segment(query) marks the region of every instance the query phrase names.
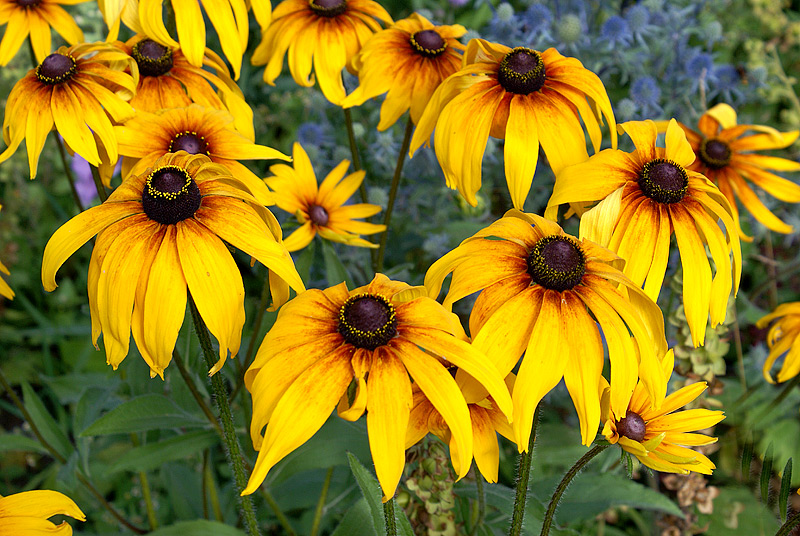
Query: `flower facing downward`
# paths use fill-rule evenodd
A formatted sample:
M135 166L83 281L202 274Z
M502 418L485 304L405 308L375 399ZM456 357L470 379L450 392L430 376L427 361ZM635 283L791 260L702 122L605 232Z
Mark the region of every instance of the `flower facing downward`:
M284 59L288 50L290 71L296 83L304 87L314 86L314 79L311 75L312 66L321 90L327 100L338 106L346 96L340 71L346 67L352 71L351 61L369 38L381 28L378 20L390 25L393 21L387 11L373 0L284 0L273 10L271 24L262 35L262 41L253 53L252 60L254 65L266 65L263 81L272 86L282 70Z
M554 219L559 205L569 203L585 204L600 201L595 207L583 214L580 225L580 235L615 252L626 261L623 272L655 301L660 293L668 262L671 234L675 234L683 268L683 302L694 345L703 345L709 312L712 328L724 320L731 288L737 291L741 272L741 250L730 204L718 189L704 176L688 168L695 156L682 130L674 120L670 121L666 134L666 148L656 147L657 130L655 122L648 120L623 123L619 128L631 137L636 148L632 154L610 148L591 157L586 162L569 167L559 174L545 215ZM714 279L704 245L709 248L715 267ZM717 223L722 220L724 231Z
M83 33L74 20L60 5L65 4L76 4L86 0L0 0L0 25L6 25L0 46L0 66L6 66L16 54L24 41L30 35L30 41L37 61L42 62L52 50L51 37L51 27L57 31L69 45L75 45L84 41Z
M304 287L288 253L280 242L280 228L272 215L259 204L227 169L210 161L206 155L166 154L143 174L130 177L110 195L107 201L74 217L55 232L45 248L42 269L42 283L47 292L56 289L55 274L66 259L94 235L98 235L93 250L88 273L88 289L93 343L103 332L107 361L115 370L128 353L131 331L141 354L150 367L152 376L163 376L184 318L188 290L209 330L219 342L220 359L209 373L214 374L221 368L229 352L235 356L239 348L244 317L244 292L240 273L223 240L251 255L269 268L272 294L277 305L288 298L288 285L300 292Z
M325 239L350 245L374 248L378 245L359 237L360 234L372 234L384 231L386 226L355 220L377 214L381 210L380 206L364 203L343 205L359 187L364 179L365 174L363 170L345 176L350 161L344 160L326 176L322 183L318 185L315 173L307 154L299 143L295 142L293 146L293 167L283 164L277 164L270 167L270 172L274 175L265 179L266 184L273 190L272 194L278 207L297 216L302 226L285 239L284 244L289 251L296 251L308 245L317 233Z
M782 366L777 375L777 382L783 382L798 375L800 371L800 302L780 304L774 311L758 320L757 327L762 329L773 323L768 332L767 341L770 352L764 365L763 372L765 379L771 383L776 383L770 372L776 361L780 356L785 355Z
M339 402L339 416L354 422L366 411L370 448L385 502L393 496L403 470L407 428L413 403L412 380L441 415L452 434L453 456L465 462L457 466L459 479L468 472L473 454L473 436L469 409L462 393L440 358L464 370L486 389L506 417L511 414L511 401L501 376L482 354L469 345L457 317L426 296L423 289L389 279L378 273L369 285L348 292L344 283L325 290L307 290L283 306L274 325L265 338L253 363L245 374L245 385L253 397L253 416L250 432L258 457L244 494L254 493L274 465L306 441L322 426ZM352 398L347 395L352 381L356 384Z
M642 464L657 471L686 474L692 471L709 475L716 466L704 455L687 447L708 445L717 442L716 438L693 432L711 427L725 418L723 412L705 409L694 409L673 413L678 409L695 400L707 387L706 382L698 382L684 387L668 396L659 405L654 403L641 381L637 386L624 417L610 415L604 396L604 408L603 412L604 426L602 433L610 443L619 445L626 451L636 456ZM672 372L674 364L674 356L671 349L662 361L664 377L668 379Z
M67 496L55 491L45 490L34 490L0 497L0 534L11 536L38 536L42 534L56 534L60 536L72 536L72 527L65 521L57 526L47 520L54 515L65 515L81 521L86 521L86 516L74 502Z
M511 48L474 38L467 46L462 68L443 82L433 95L418 124L411 142L411 155L428 140L433 132L435 150L449 187L455 189L474 207L477 202L475 195L481 186L481 164L489 135L504 140L505 174L514 208L522 209L531 186L538 159L538 146L542 148L556 174L567 165L583 161L588 157L582 119L585 124L595 150L600 150L601 133L598 121L601 111L610 126L612 146L616 147L615 119L607 93L600 79L574 58L564 57L553 48L540 52L523 47Z
M436 88L448 77L460 69L464 47L457 39L467 32L461 25L445 26L435 26L421 15L414 13L409 18L396 22L394 26L381 31L368 40L353 62L354 67L358 73L360 85L342 103L343 108L362 104L367 100L388 92L381 108L381 115L378 130L386 130L404 113L409 110L412 122L417 123Z

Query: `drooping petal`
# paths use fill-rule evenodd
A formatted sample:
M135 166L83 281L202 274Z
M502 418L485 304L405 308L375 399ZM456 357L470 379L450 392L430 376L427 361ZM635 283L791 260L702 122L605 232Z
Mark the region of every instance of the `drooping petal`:
M529 192L538 161L538 149L537 118L529 101L522 95L514 95L511 100L508 123L506 124L504 155L506 178L514 207L522 210L526 198Z

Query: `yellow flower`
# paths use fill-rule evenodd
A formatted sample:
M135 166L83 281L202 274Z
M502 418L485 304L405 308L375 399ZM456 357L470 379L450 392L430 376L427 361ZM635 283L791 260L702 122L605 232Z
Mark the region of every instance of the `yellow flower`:
M0 534L18 536L38 536L42 534L56 534L60 536L72 536L72 528L65 520L58 527L47 519L53 516L64 515L82 521L86 521L86 516L74 502L67 496L55 491L45 490L34 490L0 497Z
M3 137L8 146L0 156L0 164L8 159L25 139L27 148L31 180L36 176L38 160L48 134L54 125L69 147L96 167L103 161L116 161L118 157L116 140L111 121L122 122L134 116L134 110L127 102L135 92L137 78L123 72L132 63L131 59L116 48L103 43L84 43L67 48L63 47L46 57L38 67L29 71L12 89L6 105L3 126Z
M141 111L124 125L115 127L120 154L124 157L122 164L122 176L126 178L130 174L140 175L159 158L167 153L183 150L191 154L205 154L214 162L228 168L232 174L247 185L248 190L262 205L274 204L271 194L263 181L239 161L250 159L272 159L291 160L288 156L270 147L255 144L233 129L234 118L227 112L192 104L188 107L163 110L156 115Z
M567 203L599 203L581 217L580 235L610 249L626 260L624 273L654 300L658 298L665 275L669 256L670 236L675 234L683 268L683 302L694 345L703 345L709 311L712 327L724 321L731 289L737 292L741 271L741 247L729 203L716 186L704 176L688 169L695 156L682 130L674 120L670 121L666 134L666 148L656 147L657 129L653 120L626 122L619 127L632 138L636 150L631 153L610 149L602 151L585 162L567 168L557 176L553 194L548 203L546 216L554 218L559 205ZM714 279L704 246L709 247L715 266ZM725 231L718 224L718 219L724 223Z
M780 304L774 311L758 320L757 327L762 329L774 321L768 332L767 341L770 350L769 355L764 365L763 374L766 380L771 383L776 383L769 371L780 356L785 355L782 366L777 376L777 382L783 382L800 374L800 302Z
M66 259L97 233L89 268L88 288L93 343L103 333L108 363L115 369L127 355L131 331L141 354L150 367L152 376L163 376L184 318L188 289L209 330L219 341L220 359L209 373L214 374L222 367L229 351L233 357L238 352L244 320L244 292L240 273L224 241L242 250L269 267L272 294L277 306L288 298L288 285L299 292L305 289L287 251L280 243L280 228L268 210L256 211L257 201L244 190L244 185L225 167L212 163L206 155L166 154L143 174L130 177L110 195L107 201L74 217L55 232L45 248L42 269L42 283L47 292L56 289L55 274Z
M16 54L29 34L36 61L41 63L52 52L51 35L51 27L57 31L69 45L76 45L84 40L83 33L73 19L61 6L77 4L87 0L0 0L0 25L6 25L0 47L0 66L6 66Z
M162 4L164 0L139 0L139 21L145 34L160 44L174 49L180 47L185 55L187 62L197 68L202 68L206 61L206 30L203 14L200 8L201 4L200 0L170 0L175 19L178 41L172 38L164 25ZM218 2L211 2L206 0L201 3L207 16L217 33L222 50L232 67L235 79L239 78L243 54L247 46L249 29L247 4L245 0L226 0Z
M106 39L107 42L112 42L118 39L121 21L135 33L141 33L143 32L138 15L138 0L98 0L98 7L109 30Z
M404 113L409 110L412 121L417 124L434 91L447 77L459 70L462 60L462 52L465 47L457 40L467 32L462 25L435 26L421 15L414 13L409 18L396 22L394 26L381 31L368 40L354 60L353 65L358 74L360 85L341 103L344 108L362 104L367 100L388 92L382 105L378 131L386 130Z
M502 218L466 240L431 266L424 280L431 297L438 296L444 279L452 271L453 277L443 306L450 308L453 302L481 290L469 319L473 346L487 355L502 375L509 374L525 351L512 396L514 403L513 429L520 452L527 450L535 409L542 398L564 378L580 419L583 443L589 445L594 438L600 417L599 384L604 363L604 352L600 328L606 340L611 366L612 387L611 405L616 415L624 413L640 375L657 401L666 388L656 356L666 353L663 318L660 308L617 268L621 261L615 254L586 240L578 241L565 233L557 224L535 215L512 210ZM627 291L627 296L617 289L619 284Z
M604 427L602 433L611 444L618 444L624 450L636 456L642 464L656 471L685 474L692 472L711 474L715 466L706 456L685 446L701 446L715 443L718 439L693 432L709 428L724 419L724 412L705 409L693 409L672 413L694 400L707 388L706 382L698 382L684 387L656 403L641 382L636 387L625 416L621 418L609 413L604 395ZM662 361L664 377L668 379L674 367L674 356L671 349Z
M439 86L420 119L411 142L410 156L428 140L435 128L434 146L448 186L459 191L472 206L478 204L475 195L481 186L481 164L489 135L504 140L505 174L514 208L522 209L531 186L538 159L538 146L542 148L556 174L567 165L583 161L588 157L584 132L580 120L585 123L595 150L599 150L601 135L598 119L602 110L611 130L612 146L616 147L615 118L605 89L599 78L576 59L564 57L553 48L540 52L522 47L512 48L474 38L468 43L462 68Z
M403 470L406 433L413 401L411 380L428 398L447 424L453 436L452 444L460 460L471 460L473 455L473 436L468 407L455 381L437 356L462 369L482 384L506 417L511 413L511 401L502 377L483 355L468 344L457 317L426 296L424 290L377 274L369 285L348 292L344 283L325 290L310 290L300 294L281 309L274 325L265 338L254 362L245 374L245 385L253 397L253 416L250 432L258 457L244 494L254 493L274 465L306 441L323 425L338 402L340 417L356 421L366 410L369 441L378 479L387 502L393 495ZM459 466L458 478L465 476L471 464L465 462ZM348 397L348 388L354 380L357 385L352 400Z
M751 182L779 200L792 203L800 203L800 186L791 181L773 174L769 171L800 171L800 162L771 156L755 154L750 151L786 148L794 142L800 134L798 130L782 133L770 127L757 125L737 125L737 114L728 104L718 104L701 116L698 125L699 133L680 123L697 158L688 168L704 175L714 182L729 201L741 238L748 241L752 240L739 228L739 214L736 202L736 197L756 219L771 230L787 234L793 232L793 228L776 217L761 201L747 182Z
M389 25L394 21L385 9L372 0L285 0L278 5L272 13L272 22L262 36L262 41L253 53L252 60L253 65L266 65L263 80L271 86L280 74L287 51L289 55L289 68L296 83L304 87L314 86L314 80L311 76L312 65L317 80L326 99L338 106L346 96L341 74L342 69L346 67L352 71L350 63L367 40L382 27L375 18Z
M302 225L284 240L284 244L289 251L296 251L308 245L318 232L322 238L355 246L374 248L378 246L357 235L378 233L386 230L385 226L353 219L367 217L379 213L382 207L365 203L343 205L362 184L365 174L363 170L345 176L350 161L344 160L330 172L319 186L312 166L307 154L299 143L293 143L293 167L283 164L277 164L270 167L270 171L274 176L265 179L266 184L273 190L272 195L277 206L286 211L295 214Z
M13 299L15 294L7 282L0 276L0 296L3 296L10 300ZM10 272L8 268L0 262L0 272L6 275L10 275ZM0 209L2 209L2 205L0 205Z

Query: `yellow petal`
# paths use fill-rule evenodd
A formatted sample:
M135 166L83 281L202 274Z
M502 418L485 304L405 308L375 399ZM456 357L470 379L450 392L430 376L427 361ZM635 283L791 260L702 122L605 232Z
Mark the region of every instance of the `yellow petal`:
M538 134L537 117L533 110L530 102L522 95L514 95L511 100L508 121L505 132L505 145L504 150L505 174L514 208L522 210L531 186L538 160Z

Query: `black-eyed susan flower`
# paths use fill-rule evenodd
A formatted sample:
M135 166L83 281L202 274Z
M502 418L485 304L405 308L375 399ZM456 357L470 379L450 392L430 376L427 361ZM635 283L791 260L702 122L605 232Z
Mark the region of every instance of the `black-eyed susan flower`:
M258 457L244 494L254 493L274 465L310 438L322 426L354 380L357 384L352 399L340 405L340 413L349 420L356 420L366 411L369 443L385 502L393 496L403 470L406 433L413 401L411 380L424 393L446 422L453 437L451 444L460 460L471 460L473 455L473 436L469 410L461 391L439 357L460 368L482 384L506 417L511 414L511 401L502 377L484 355L469 344L457 317L426 296L424 290L377 274L369 285L349 291L344 283L325 290L307 290L283 306L274 325L263 341L254 362L245 374L245 385L253 397L253 416L250 432ZM466 475L470 463L459 465L459 479Z
M462 68L439 86L419 121L411 143L410 156L434 134L434 148L449 187L458 190L468 203L475 206L477 202L475 195L481 186L481 164L489 135L505 140L504 157L506 178L514 208L522 209L531 186L538 159L538 146L542 148L555 174L568 165L585 160L588 156L581 119L586 126L595 150L599 150L601 139L599 120L601 111L610 126L612 146L616 147L615 118L605 89L599 78L576 59L564 57L553 48L540 52L523 47L512 48L474 38L467 46Z
M772 196L784 202L800 203L800 185L772 173L772 171L800 171L800 162L772 156L756 154L752 151L786 148L797 140L800 131L780 132L770 127L758 125L738 125L736 111L724 102L715 106L702 115L698 123L699 133L680 123L697 158L688 168L704 175L716 184L730 203L735 221L739 225L739 213L736 202L737 198L753 217L771 230L785 234L793 232L793 228L779 219L766 207L753 190L748 182L759 187ZM739 226L739 234L742 239L750 239Z
M64 520L57 526L47 519L57 515L69 516L80 521L86 521L86 516L70 498L59 492L48 490L33 490L5 496L0 496L0 534L19 536L38 536L44 534L56 534L60 536L72 536L72 527Z
M497 432L513 442L513 430L506 417L493 400L480 385L459 370L455 375L456 382L461 390L469 409L473 438L473 453L476 464L481 473L488 482L497 482L499 465L499 447L497 439ZM429 433L434 434L449 446L453 440L453 436L446 422L425 394L414 384L412 388L413 392L413 401L406 438L406 448L413 446ZM462 464L470 465L471 461L458 459L458 450L450 446L451 457L456 473L460 474L463 470ZM506 377L506 385L512 390L515 376L511 373Z
M758 320L757 327L762 329L772 323L767 336L767 341L769 348L769 355L764 365L763 372L765 379L771 383L787 381L800 373L800 302L780 304L775 310ZM770 371L778 358L785 355L784 360L776 378L773 377Z
M235 176L244 183L257 200L264 205L273 204L272 197L263 181L238 160L271 159L291 160L288 156L270 147L254 144L233 128L234 118L227 112L194 104L188 107L163 110L156 114L140 112L123 126L115 127L120 153L123 157L122 176L126 177L130 174L140 175L159 158L167 153L183 150L190 154L205 154L214 162L225 166Z
M657 129L653 120L626 122L619 127L632 138L636 151L629 153L612 149L605 150L583 163L566 168L557 176L553 194L548 203L546 215L553 218L560 204L601 202L581 216L580 235L611 249L625 260L624 273L654 300L658 298L666 272L671 234L675 234L683 268L683 303L694 346L703 345L709 312L712 328L725 320L730 289L737 291L741 272L741 248L730 204L716 186L703 175L687 168L696 159L683 131L674 120L670 121L666 134L666 148L656 147ZM714 278L704 246L709 247L715 266ZM717 223L722 220L724 230Z
M207 327L219 342L220 359L209 373L214 374L221 368L229 352L233 357L238 352L244 320L244 292L240 273L224 241L251 255L269 268L271 288L276 306L288 298L288 285L299 292L305 289L287 251L281 244L278 224L267 210L256 211L257 202L227 168L211 162L206 155L166 154L143 174L130 177L110 195L107 201L72 218L55 232L45 248L42 269L42 283L47 292L56 289L55 274L66 259L97 233L88 273L88 288L93 343L103 332L107 361L115 370L128 353L131 331L141 354L150 367L152 376L161 375L169 362L184 316L187 300L187 287Z
M222 59L210 49L205 49L205 54L202 58L202 65L211 68L213 72L194 65L187 60L182 49L177 44L173 47L162 45L143 35L137 35L125 42L117 44L135 60L140 76L135 95L130 104L138 110L155 113L163 109L183 107L196 103L205 107L229 111L235 117L235 128L251 141L255 138L253 126L253 112L244 99L242 92L230 77L229 71Z
M326 99L337 106L346 97L341 72L346 67L352 71L351 61L368 39L381 28L379 21L390 24L394 21L384 8L372 0L284 0L274 9L270 26L263 33L261 42L253 53L252 60L253 65L266 65L264 81L272 86L282 70L284 59L288 51L290 71L296 83L304 87L314 86L314 79L311 75L312 67L317 81Z
M703 446L715 443L717 438L694 432L710 428L725 418L722 411L703 409L692 409L679 412L675 411L693 401L707 388L706 382L698 382L684 387L654 404L648 390L641 382L637 385L624 418L610 413L604 396L604 427L602 433L611 444L618 444L624 450L634 455L644 465L656 471L685 474L692 472L711 474L715 466L705 455L687 447ZM671 349L662 360L663 376L668 379L673 369L674 357Z
M369 203L344 204L360 186L366 174L363 170L345 176L350 162L345 160L335 167L319 185L311 163L305 151L299 143L293 143L293 166L277 164L270 167L271 176L264 180L272 191L272 197L279 208L296 215L302 225L283 241L289 251L296 251L308 245L317 233L325 239L350 245L374 248L378 245L359 237L384 231L386 226L355 220L377 214L382 208Z
M61 35L68 44L75 45L84 40L83 33L74 20L61 6L79 3L87 0L0 0L0 26L6 25L0 45L0 66L6 66L16 54L28 35L37 61L41 63L52 51L51 36L51 28Z
M249 29L248 14L248 6L246 0L227 0L216 2L193 0L171 0L178 42L171 37L165 26L163 16L163 0L139 0L139 21L145 34L152 37L156 42L173 49L180 47L188 62L196 68L202 68L205 63L206 49L206 29L201 4L208 18L216 31L222 50L232 67L235 79L239 78L243 54L247 46Z
M424 279L431 298L437 296L447 275L453 274L444 306L449 308L456 301L481 290L469 319L473 346L485 353L504 376L513 369L524 352L512 396L514 403L513 427L515 440L521 452L527 450L535 409L542 398L564 378L580 419L583 444L591 444L600 418L599 384L604 363L604 347L600 333L601 329L608 349L612 382L611 406L617 416L624 414L639 376L644 380L656 400L661 400L666 385L656 356L666 353L663 318L660 308L617 268L622 262L617 255L586 240L579 241L565 233L557 224L535 215L512 210L502 218L466 240L431 266ZM627 296L618 289L619 284L627 291Z
M461 68L463 45L457 40L467 32L462 25L436 26L421 15L414 13L409 18L398 21L392 26L377 33L367 41L353 61L353 65L359 76L359 86L341 102L344 108L359 105L372 98L388 93L381 107L378 131L386 130L405 112L410 110L410 117L414 124L418 123L426 106L437 87L449 76Z
M27 148L31 180L36 176L38 160L48 134L54 127L70 148L95 166L101 165L101 156L115 162L118 157L112 122L122 122L134 116L134 110L126 101L134 95L137 81L136 77L123 72L133 61L116 48L103 43L83 43L67 48L63 47L46 57L36 68L29 71L12 89L6 105L3 126L3 136L8 147L0 156L0 164L8 159L25 139Z

